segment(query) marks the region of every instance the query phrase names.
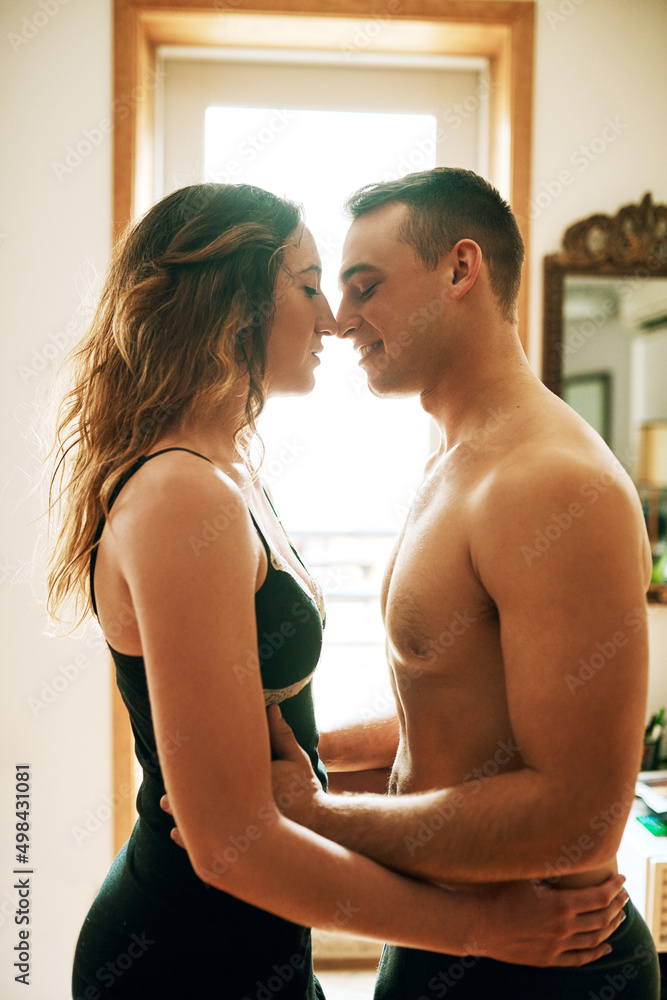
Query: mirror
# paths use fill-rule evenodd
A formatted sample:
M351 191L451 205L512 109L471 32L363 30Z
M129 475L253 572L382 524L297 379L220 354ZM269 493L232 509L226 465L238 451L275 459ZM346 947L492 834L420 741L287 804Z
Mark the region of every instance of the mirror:
M667 602L667 475L659 470L658 451L652 441L667 441L667 205L655 205L647 193L639 204L623 206L615 216L595 214L570 226L564 234L561 251L544 259L544 309L543 380L547 387L563 398L599 432L637 484L648 520L654 556L654 581L649 592L649 599ZM647 465L647 446L654 457Z

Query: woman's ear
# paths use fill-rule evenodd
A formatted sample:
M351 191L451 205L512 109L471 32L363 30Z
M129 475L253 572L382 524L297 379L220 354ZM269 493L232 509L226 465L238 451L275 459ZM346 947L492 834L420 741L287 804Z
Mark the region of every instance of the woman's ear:
M474 284L480 269L483 257L481 249L477 243L469 239L461 239L453 248L450 254L450 258L452 270L452 279L450 291L450 295L453 300L457 300L463 297Z

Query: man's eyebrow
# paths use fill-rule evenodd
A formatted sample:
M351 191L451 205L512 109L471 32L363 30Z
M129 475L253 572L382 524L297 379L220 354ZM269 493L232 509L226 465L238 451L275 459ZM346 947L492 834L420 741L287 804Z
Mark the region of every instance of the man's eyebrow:
M358 273L363 273L378 270L375 266L369 263L359 263L347 269L341 273L339 280L339 286L342 287L346 284L352 276Z

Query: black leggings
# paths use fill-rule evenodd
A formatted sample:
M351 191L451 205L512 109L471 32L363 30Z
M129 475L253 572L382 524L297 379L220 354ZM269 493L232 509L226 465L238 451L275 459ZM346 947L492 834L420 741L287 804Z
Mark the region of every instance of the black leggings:
M611 954L579 968L541 968L509 964L486 958L458 957L392 946L385 947L379 969L374 1000L508 1000L636 1000L658 1000L660 993L658 960L654 943L644 920L628 900L625 909L627 918L608 939L613 949Z

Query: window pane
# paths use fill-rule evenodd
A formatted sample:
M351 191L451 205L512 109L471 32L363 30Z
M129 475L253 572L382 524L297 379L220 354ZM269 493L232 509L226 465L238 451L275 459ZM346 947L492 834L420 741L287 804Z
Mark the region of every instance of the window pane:
M324 655L316 676L317 716L324 727L355 708L380 711L391 704L379 602L381 577L393 544L420 479L430 447L430 421L416 399L379 400L371 395L350 343L327 337L315 391L306 397L269 400L258 424L267 451L261 476L273 493L285 525L325 591L327 618ZM340 211L348 195L362 185L435 165L435 116L427 115L209 107L206 113L205 180L256 184L301 203L321 254L324 271L322 286L335 312L338 303L337 278L344 235L349 224Z

